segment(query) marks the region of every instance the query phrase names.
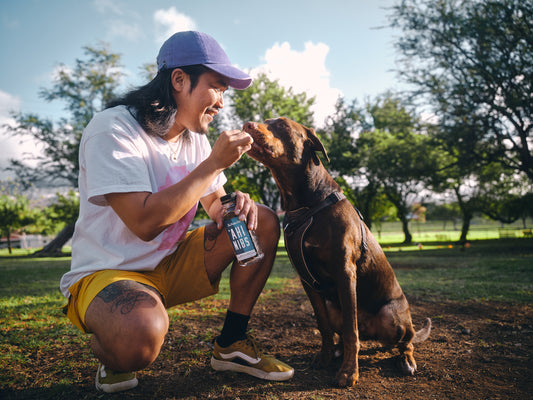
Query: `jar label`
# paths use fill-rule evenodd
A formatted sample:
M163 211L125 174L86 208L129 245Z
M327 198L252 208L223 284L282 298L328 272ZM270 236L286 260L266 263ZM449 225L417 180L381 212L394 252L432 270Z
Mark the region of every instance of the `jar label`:
M224 221L224 224L233 247L238 261L241 261L255 256L257 253L251 237L247 228L244 222L238 219L238 216Z

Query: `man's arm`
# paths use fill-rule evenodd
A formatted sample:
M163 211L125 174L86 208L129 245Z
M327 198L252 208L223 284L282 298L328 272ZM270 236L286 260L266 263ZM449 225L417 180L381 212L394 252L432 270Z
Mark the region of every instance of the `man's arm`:
M142 240L149 241L153 239L169 226L183 217L197 202L222 169L212 167L207 159L179 182L156 193L140 192L110 193L105 196L109 204L130 230Z
M142 192L110 193L105 196L107 201L129 229L142 240L149 241L153 239L169 226L182 218L198 201L218 175L238 160L244 152L249 150L253 141L249 135L240 131L223 131L215 143L209 157L201 163L189 174L177 183L156 193ZM215 199L220 204L219 199L225 192L220 190L202 199L202 204L212 219L221 224L221 217L216 216ZM245 218L250 213L254 224L256 224L256 211L255 204L248 196L241 193L238 197L237 204ZM255 207L255 213L250 209ZM218 211L220 215L220 205Z

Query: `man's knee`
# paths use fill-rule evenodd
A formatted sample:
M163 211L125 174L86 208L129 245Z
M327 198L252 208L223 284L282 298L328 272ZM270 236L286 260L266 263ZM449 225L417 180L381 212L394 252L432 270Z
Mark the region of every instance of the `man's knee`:
M262 205L258 205L258 228L257 226L258 233L264 233L269 236L270 240L274 240L277 244L280 234L280 223L279 219L277 215L273 210L268 207Z
M124 371L131 371L141 369L152 363L158 355L169 327L168 315L158 293L150 287L131 281L118 281L108 286L98 294L88 307L85 318L86 325L93 334L92 345L94 352L109 368Z
M102 347L112 353L108 355L116 361L115 369L123 371L133 371L142 369L153 363L159 354L169 327L168 316L166 318L156 317L152 317L129 322L123 325L120 333L112 338L111 343L101 343Z
M128 362L132 367L131 370L137 370L142 369L150 365L156 359L159 354L168 330L168 318L165 322L160 319L156 321L152 321L142 324L137 324L133 333L130 337L130 345L126 347L128 351L129 349Z

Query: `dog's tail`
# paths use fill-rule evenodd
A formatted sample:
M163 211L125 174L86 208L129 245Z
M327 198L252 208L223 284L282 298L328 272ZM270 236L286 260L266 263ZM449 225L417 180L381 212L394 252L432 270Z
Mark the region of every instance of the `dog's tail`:
M423 328L416 332L415 336L413 340L413 343L419 343L424 341L429 337L431 330L431 319L427 318L424 324Z

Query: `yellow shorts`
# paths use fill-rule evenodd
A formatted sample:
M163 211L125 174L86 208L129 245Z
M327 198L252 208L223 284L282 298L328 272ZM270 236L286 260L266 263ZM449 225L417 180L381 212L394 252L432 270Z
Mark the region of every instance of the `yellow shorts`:
M106 270L98 271L81 279L69 288L70 295L67 310L67 317L83 332L89 332L85 324L85 314L89 305L99 292L112 283L121 280L132 280L153 287L161 294L165 307L169 308L176 305L194 301L214 294L218 292L219 281L212 285L208 278L204 261L204 226L187 233L184 241L180 243L176 251L163 259L153 271L138 271Z

